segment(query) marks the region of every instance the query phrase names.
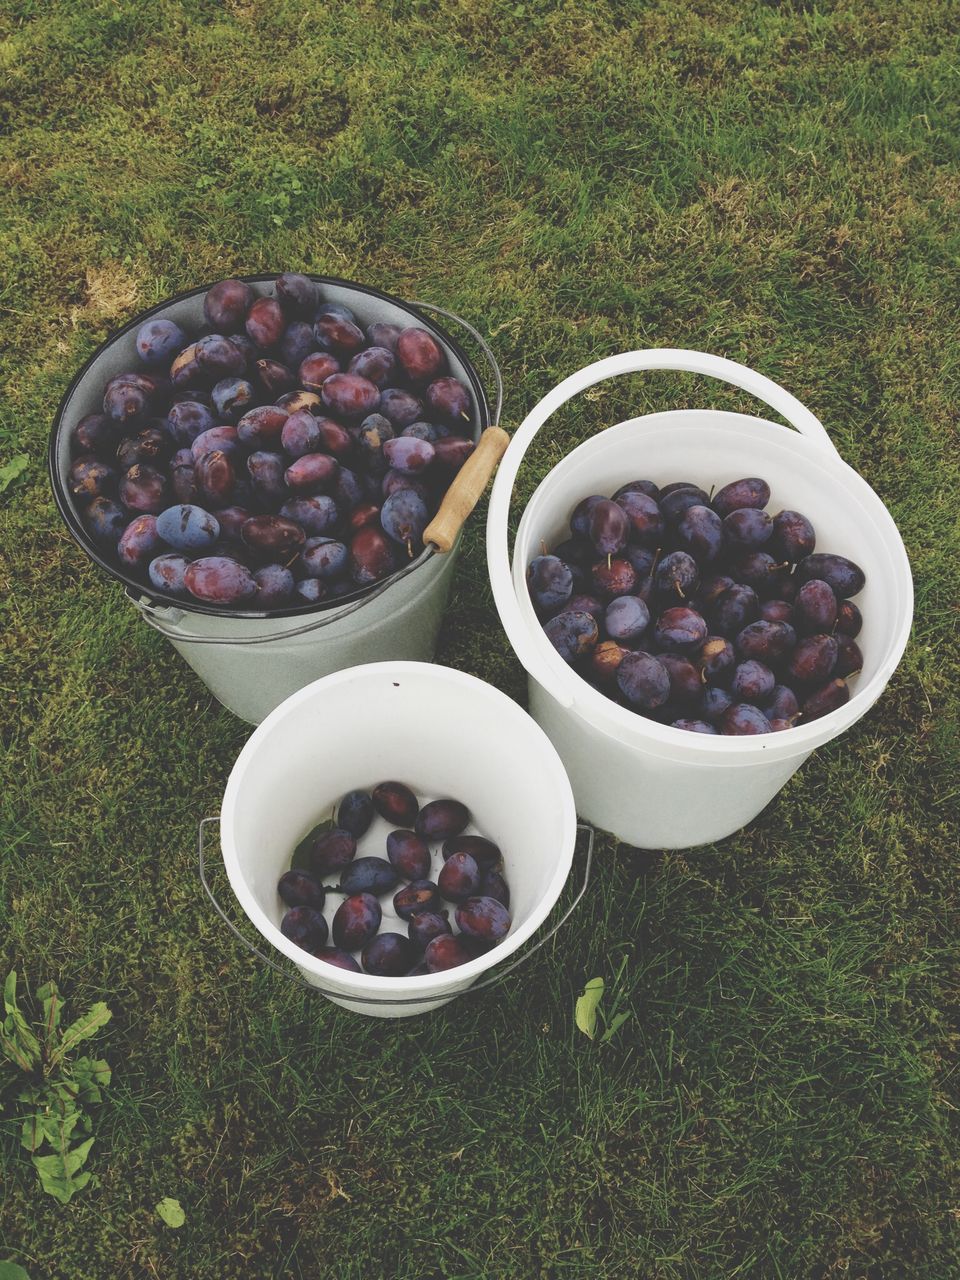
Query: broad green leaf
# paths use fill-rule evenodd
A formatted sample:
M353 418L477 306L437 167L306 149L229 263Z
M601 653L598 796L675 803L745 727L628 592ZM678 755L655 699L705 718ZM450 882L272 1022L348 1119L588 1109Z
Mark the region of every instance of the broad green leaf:
M4 1031L7 1037L16 1042L30 1060L32 1066L40 1056L40 1045L35 1035L29 1026L17 1003L17 973L12 969L4 982L4 1005L7 1016L4 1021Z
M583 994L577 999L575 1010L575 1021L578 1028L592 1040L595 1034L598 1012L598 1007L604 991L604 982L602 978L598 977L588 981L585 986Z
M294 851L291 861L291 869L312 871L312 864L308 855L311 843L316 837L334 829L334 819L330 818L318 824L299 842Z
M43 1117L42 1125L46 1138L55 1149L62 1152L68 1149L75 1129L83 1117L81 1112L77 1110L72 1110L65 1113L58 1114L53 1112Z
M5 1026L7 1033L13 1035L30 1059L32 1065L37 1065L41 1056L41 1046L36 1036L21 1013L18 1011L7 1018Z
M90 1172L80 1172L95 1139L91 1137L72 1150L66 1150L45 1156L34 1155L32 1159L37 1170L44 1190L62 1203L67 1203L75 1192L85 1186L90 1179Z
M72 1082L78 1089L78 1099L84 1102L101 1101L101 1089L109 1084L112 1076L111 1069L105 1060L96 1060L86 1057L75 1059L71 1066L70 1071Z
M8 1261L0 1261L0 1280L30 1280L30 1276L24 1268L18 1264Z
M622 1011L614 1016L605 1030L601 1038L601 1043L608 1043L619 1029L632 1015L631 1011Z
M28 468L30 460L28 454L19 454L11 458L7 463L0 467L0 493L2 493Z
M44 1014L44 1042L48 1053L52 1050L54 1034L60 1023L62 1001L56 984L51 981L37 989L36 996L42 1005Z
M37 1150L45 1140L57 1151L65 1151L68 1147L75 1128L82 1117L82 1113L74 1111L66 1115L59 1114L49 1111L39 1111L25 1121L21 1133L21 1145L32 1151Z
M37 1150L44 1140L45 1135L41 1123L41 1117L35 1114L25 1119L21 1132L21 1145L27 1150L32 1152Z
M39 1064L40 1054L40 1045L32 1030L19 1012L7 1016L4 1022L3 1032L10 1040L16 1043L29 1060L32 1068Z
M109 1021L112 1015L104 1002L95 1002L87 1012L66 1028L62 1035L60 1044L51 1056L51 1062L58 1062L78 1044L83 1040L92 1036Z
M178 1199L165 1196L155 1207L157 1213L167 1226L175 1229L184 1225L186 1217Z
M50 1091L60 1104L71 1107L75 1104L80 1091L80 1086L71 1080L58 1080L49 1082Z
M32 1059L23 1047L17 1036L8 1034L5 1027L0 1033L0 1052L22 1070L27 1072L31 1071L35 1063L35 1059Z

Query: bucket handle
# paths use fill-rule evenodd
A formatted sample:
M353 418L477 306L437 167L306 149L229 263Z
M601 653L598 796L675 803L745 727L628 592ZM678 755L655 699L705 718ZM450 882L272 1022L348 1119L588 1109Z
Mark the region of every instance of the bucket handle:
M476 328L457 314L431 303L417 302L410 304L416 309L433 311L460 325L475 338L489 366L495 389L493 421L483 432L475 450L463 465L446 492L437 513L424 532L424 549L417 558L354 601L324 613L299 626L263 636L187 635L175 629L185 614L174 605L157 607L145 596L136 594L128 588L126 594L140 612L145 622L166 638L181 644L261 645L292 638L325 628L362 608L419 567L435 553L448 553L456 542L463 525L481 497L511 438L498 426L503 404L503 382L500 368L492 349Z
M508 540L508 523L515 482L524 457L541 427L564 403L594 384L624 374L648 371L672 371L697 373L732 385L757 397L778 413L800 433L836 457L840 456L821 422L798 399L770 379L735 361L698 351L670 348L657 348L627 352L601 359L570 375L538 402L515 432L497 474L489 502L487 522L487 555L489 575L497 610L514 650L527 672L537 672L537 679L560 705L569 709L575 700L568 687L534 644L514 592Z
M367 997L311 983L280 965L250 941L230 919L215 896L207 878L205 850L205 830L208 825L220 822L219 815L201 819L198 828L198 862L201 884L214 909L237 939L253 954L288 981L314 994L324 995L337 1000L348 1000L353 1003L381 1005L385 1003L384 997ZM521 956L486 980L477 982L461 991L453 993L426 994L399 1000L388 1000L390 1004L403 1005L448 1002L453 998L482 991L496 986L509 974L524 964L560 930L580 903L588 887L591 875L595 832L589 824L579 823L577 830L587 835L583 880L574 899L558 921Z

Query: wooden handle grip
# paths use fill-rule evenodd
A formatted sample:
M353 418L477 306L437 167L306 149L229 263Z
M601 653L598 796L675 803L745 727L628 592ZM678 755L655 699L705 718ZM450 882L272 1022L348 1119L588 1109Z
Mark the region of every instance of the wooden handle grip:
M432 544L441 552L450 552L463 525L486 488L497 465L509 443L510 437L501 427L491 426L483 432L475 450L461 468L445 495L436 515L426 529L423 536L424 544Z

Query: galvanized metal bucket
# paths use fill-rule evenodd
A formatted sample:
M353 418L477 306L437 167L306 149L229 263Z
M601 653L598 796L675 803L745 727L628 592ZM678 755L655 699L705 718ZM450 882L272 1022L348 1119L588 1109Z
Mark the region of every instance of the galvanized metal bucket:
M209 285L180 295L134 318L95 352L70 384L56 415L50 438L49 463L54 496L68 528L89 556L113 578L119 580L144 620L166 637L222 704L248 723L258 723L292 692L320 677L349 666L388 659L429 660L433 655L459 549L460 525L482 491L506 443L506 436L489 425L498 421L502 402L502 381L495 357L479 332L452 313L425 303L406 303L360 284L314 275L325 301L348 305L366 327L377 321L420 326L433 333L447 354L450 372L471 387L473 406L472 436L483 442L451 486L437 519L428 527L423 553L376 586L328 604L299 606L266 612L211 607L194 600L170 601L130 575L95 544L86 531L66 484L72 431L83 415L100 411L104 385L113 375L139 366L134 344L137 331L147 318L172 318L190 333L204 324L203 301ZM470 332L489 363L495 390L493 416L477 372L464 351L426 312L436 312ZM270 293L276 275L244 277L258 295Z

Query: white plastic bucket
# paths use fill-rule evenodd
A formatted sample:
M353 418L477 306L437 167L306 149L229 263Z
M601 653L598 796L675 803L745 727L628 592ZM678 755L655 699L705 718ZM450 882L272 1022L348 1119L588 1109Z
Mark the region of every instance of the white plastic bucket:
M342 1007L374 1016L399 1017L425 1012L465 991L492 967L501 965L540 927L554 906L569 874L578 832L573 793L557 753L542 730L514 701L480 679L430 663L387 662L349 669L318 680L287 699L256 729L236 760L227 783L220 818L221 847L230 884L245 914L269 945L294 962L309 983ZM338 969L295 946L278 929L285 909L275 888L298 842L347 791L388 779L403 780L424 798L455 797L469 806L474 827L501 846L513 925L506 939L488 953L459 968L411 978L383 978ZM359 843L358 855L382 855L389 826L379 818ZM385 929L406 933L402 920L394 923L391 893L381 898ZM325 913L330 921L341 899L331 892ZM432 876L442 863L437 851Z
M105 382L120 371L140 367L134 343L139 326L148 318L171 318L193 333L203 325L204 287L181 295L136 317L98 350L77 375L66 392L51 433L49 463L55 497L66 523L87 554L123 584L144 620L166 637L222 704L243 720L256 724L292 692L319 677L350 665L392 658L427 661L433 656L459 550L459 536L444 555L428 548L416 561L355 601L339 605L302 606L264 614L219 609L192 601L169 601L133 579L92 542L64 482L71 460L71 436L76 423L86 414L100 410ZM472 333L490 365L497 388L496 421L501 397L500 373L489 347L473 327L452 313L426 303L407 304L362 285L323 277L312 277L320 283L324 300L349 305L365 326L377 321L428 327L447 353L450 373L464 381L473 391L473 435L477 439L492 419L477 371L449 335L418 309L435 311ZM276 276L245 277L257 294L269 294Z
M510 441L491 494L487 528L488 565L496 604L508 638L529 675L530 711L556 745L570 778L581 816L639 848L685 848L719 840L752 821L812 751L853 725L878 699L904 652L912 623L913 587L906 551L891 515L869 485L840 458L821 423L790 394L768 379L730 360L692 351L658 349L626 353L596 362L563 381L533 409ZM817 529L817 550L838 552L856 561L866 573L866 587L857 598L865 619L859 643L865 660L862 673L851 681L851 701L821 719L770 735L736 737L696 735L656 723L614 703L566 666L544 634L530 602L525 577L528 561L569 535L569 516L576 503L592 493L611 493L630 479L646 477L661 485L687 478L709 489L752 474L763 477L771 487L770 509L803 510ZM541 482L523 513L510 562L507 521L517 472L535 435L551 415L571 397L606 378L646 370L673 370L705 374L754 394L790 422L796 431L762 418L711 410L669 411L642 416L603 430L571 452Z

